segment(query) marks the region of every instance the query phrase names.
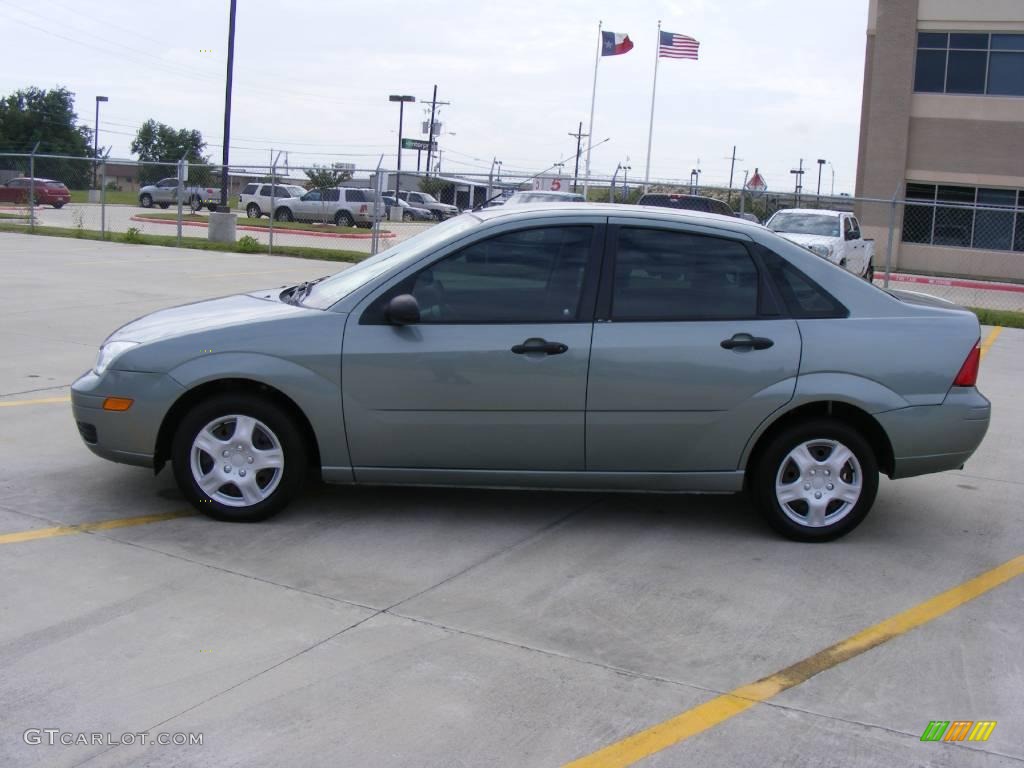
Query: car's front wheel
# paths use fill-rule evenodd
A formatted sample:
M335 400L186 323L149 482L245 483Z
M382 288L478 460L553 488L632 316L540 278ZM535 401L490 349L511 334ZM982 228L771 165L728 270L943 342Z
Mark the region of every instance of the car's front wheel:
M176 482L187 500L202 512L217 519L234 522L253 522L266 519L284 508L299 491L307 471L307 454L304 440L289 414L269 400L249 395L213 397L198 404L182 419L173 438L171 455Z
M64 203L62 202L54 202L53 205L54 209L59 209L63 207Z
M770 525L783 535L794 540L811 542L832 540L848 533L863 521L873 504L878 489L878 471L877 460L868 442L854 429L843 422L832 419L820 419L787 428L775 436L761 454L753 471L751 489L757 503Z
M246 213L248 218L255 219L261 218L262 212L259 206L254 203L250 203L246 209Z
M144 208L151 208L153 204L153 200L151 195L147 193L143 193L139 198L140 206Z

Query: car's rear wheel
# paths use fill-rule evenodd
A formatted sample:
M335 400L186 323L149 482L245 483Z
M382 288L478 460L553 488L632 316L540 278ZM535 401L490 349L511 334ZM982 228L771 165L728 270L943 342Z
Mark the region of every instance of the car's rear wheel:
M246 211L247 217L253 219L257 219L262 216L262 212L259 206L255 203L251 203L247 206Z
M190 503L209 516L230 522L253 522L266 519L281 510L299 492L307 470L307 455L305 443L289 414L269 400L249 395L213 397L198 404L181 421L173 438L171 454L175 478L180 489Z
M169 203L160 203L158 204L161 209L166 209L169 207Z
M189 205L193 213L196 213L201 210L203 206L202 199L197 195L193 195L189 200Z
M876 457L867 441L854 429L839 420L821 419L789 427L776 435L761 454L753 470L751 490L758 505L770 525L786 537L800 541L828 541L844 535L861 523L873 504L878 489L878 469Z
M353 227L355 222L351 214L347 211L342 210L337 212L334 218L334 222L336 226Z
M440 211L433 211L433 218L438 222L442 222L444 217L442 212Z
M139 198L140 206L144 208L151 208L153 204L153 200L151 195L147 193L143 193Z
M214 212L218 209L218 204L209 204L206 206L209 212Z
M63 207L64 203L62 202L56 202L52 204L54 209L59 209Z
M279 221L290 222L294 220L294 217L290 209L286 208L279 208L275 213L274 218Z

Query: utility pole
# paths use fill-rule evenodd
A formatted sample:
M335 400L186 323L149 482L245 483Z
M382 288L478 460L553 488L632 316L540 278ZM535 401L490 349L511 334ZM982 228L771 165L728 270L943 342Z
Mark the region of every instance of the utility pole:
M818 169L817 192L817 200L820 205L821 187L821 179L822 169L824 165L827 161L825 159L817 158Z
M795 175L795 198L794 205L799 206L801 192L802 190L802 177L805 172L803 169L803 158L800 158L798 169L791 169L790 173Z
M233 70L236 11L236 0L230 0L228 46L226 72L224 120L222 157L220 211L229 212L228 204L229 184L229 156Z
M738 160L742 162L744 158L736 158L736 147L734 144L731 156L723 159L731 159L729 183L729 189L727 195L727 203L731 205L731 195L733 184L735 165Z
M426 167L426 176L430 176L432 153L432 149L435 132L435 118L437 105L450 105L450 102L437 102L437 85L435 84L433 88L433 94L431 102L430 120L428 126L428 145ZM418 171L419 169L419 160L418 162Z
M577 192L578 182L579 163L581 154L581 146L582 138L586 138L590 135L582 132L582 121L580 121L578 131L575 133L569 132L569 136L575 137L577 140L577 145L573 185L573 192Z

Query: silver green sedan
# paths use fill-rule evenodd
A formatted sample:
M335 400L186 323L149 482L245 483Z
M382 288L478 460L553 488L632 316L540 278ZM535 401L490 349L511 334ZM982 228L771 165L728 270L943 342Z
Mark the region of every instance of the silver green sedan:
M200 510L225 521L256 521L282 510L311 475L339 484L399 484L674 492L747 492L772 526L790 538L817 542L843 535L863 521L876 496L879 471L895 479L962 467L988 430L990 403L977 390L979 324L974 314L930 297L878 289L765 229L735 218L668 209L575 204L497 208L451 219L333 276L285 288L236 295L159 311L121 327L104 342L95 367L73 384L73 413L87 447L103 458L160 470L169 460L183 494Z

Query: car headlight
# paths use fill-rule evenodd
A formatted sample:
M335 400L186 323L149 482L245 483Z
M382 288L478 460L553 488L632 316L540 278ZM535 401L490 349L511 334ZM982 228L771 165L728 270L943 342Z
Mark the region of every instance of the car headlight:
M809 246L810 250L823 258L828 259L832 256L833 250L831 246L820 244L814 244Z
M116 358L132 347L137 346L139 342L129 341L113 341L103 344L100 348L96 363L93 370L98 375L102 375Z

